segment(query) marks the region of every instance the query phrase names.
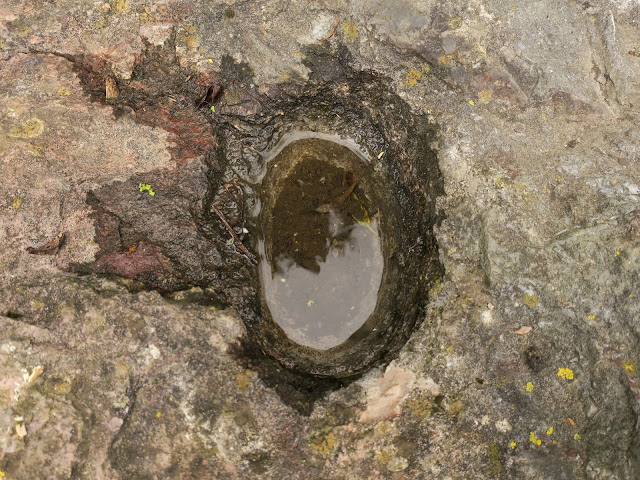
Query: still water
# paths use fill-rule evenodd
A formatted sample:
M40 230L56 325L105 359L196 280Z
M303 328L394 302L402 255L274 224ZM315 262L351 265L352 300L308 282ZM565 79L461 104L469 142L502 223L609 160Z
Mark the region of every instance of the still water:
M369 165L355 152L346 146L321 138L304 138L291 141L269 159L265 187L269 189L271 205L263 209L263 235L260 270L263 297L272 318L293 342L319 350L325 350L340 345L361 327L375 310L384 268L379 212L372 193L367 191Z

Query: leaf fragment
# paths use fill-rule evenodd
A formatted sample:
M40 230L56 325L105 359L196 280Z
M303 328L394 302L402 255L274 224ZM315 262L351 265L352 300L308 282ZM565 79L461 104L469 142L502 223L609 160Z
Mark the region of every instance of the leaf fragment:
M55 255L58 251L62 245L65 239L65 234L66 233L62 232L53 239L47 242L43 245L39 247L27 247L26 251L31 254L40 255Z
M532 327L528 326L523 326L518 330L513 333L520 335L524 335L528 333L532 330Z

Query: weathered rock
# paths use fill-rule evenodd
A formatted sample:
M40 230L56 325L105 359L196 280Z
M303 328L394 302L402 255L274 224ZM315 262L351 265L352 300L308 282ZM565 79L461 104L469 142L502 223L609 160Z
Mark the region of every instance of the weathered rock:
M640 101L640 8L632 2L571 3L549 0L523 5L496 0L438 2L212 2L8 2L0 5L0 289L0 470L7 479L68 478L138 479L157 478L637 478L640 474L638 359L640 355L640 189L637 105ZM207 232L208 244L193 229L193 199L206 198L219 147L215 115L234 120L238 132L260 127L243 120L265 116L264 98L282 102L326 80L339 88L347 72L331 67L337 63L381 77L426 127L440 126L435 143L445 192L438 198L436 237L445 276L430 288L427 317L393 359L348 382L320 384L284 373L277 364L247 349L252 339L235 312L224 308L225 288L244 289L223 277L201 282L203 265L240 270L250 264L228 241L223 224ZM31 255L26 248L41 246L64 231L66 239L54 255ZM105 77L114 78L119 96L105 99ZM38 365L44 372L30 384L27 378Z

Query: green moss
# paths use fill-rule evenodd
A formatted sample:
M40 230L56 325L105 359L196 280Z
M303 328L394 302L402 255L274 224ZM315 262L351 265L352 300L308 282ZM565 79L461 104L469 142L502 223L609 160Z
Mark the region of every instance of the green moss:
M150 196L155 196L155 193L151 185L143 183L140 183L139 186L139 190L141 193L146 191L147 192L148 192Z

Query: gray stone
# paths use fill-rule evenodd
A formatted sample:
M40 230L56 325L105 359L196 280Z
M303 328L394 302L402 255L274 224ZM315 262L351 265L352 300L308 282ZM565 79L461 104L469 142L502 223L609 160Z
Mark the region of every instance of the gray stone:
M26 2L7 0L0 7L0 352L0 465L6 479L316 478L639 478L640 316L640 187L637 106L640 102L640 7L633 2L572 3L550 0L520 4L501 0L455 1L187 2ZM201 272L231 258L230 268L248 268L223 227L210 233L210 244L191 229L192 199L206 196L206 176L216 161L212 114L235 119L232 128L245 132L257 126L243 119L260 117L265 98L290 99L328 77L339 89L350 70L381 77L426 127L439 126L434 143L445 190L436 200L439 223L434 230L445 275L431 285L425 319L398 353L350 382L318 384L287 376L271 361L246 350L252 341L237 312L227 306L225 288L241 291L243 283L222 276L205 286ZM131 267L136 275L104 275L93 268L108 240L118 268ZM25 249L43 245L65 231L65 242L55 255L31 255ZM128 199L97 218L90 192L103 200ZM104 100L105 76L116 78L123 99ZM107 219L115 216L127 227L116 236ZM172 273L171 284L151 284L163 271ZM207 100L207 88L220 83L220 98ZM156 196L137 190L140 183L151 184ZM27 377L40 365L44 372L30 383ZM174 273L180 269L195 270L187 279ZM340 73L326 65L349 65ZM423 186L425 196L438 195Z

